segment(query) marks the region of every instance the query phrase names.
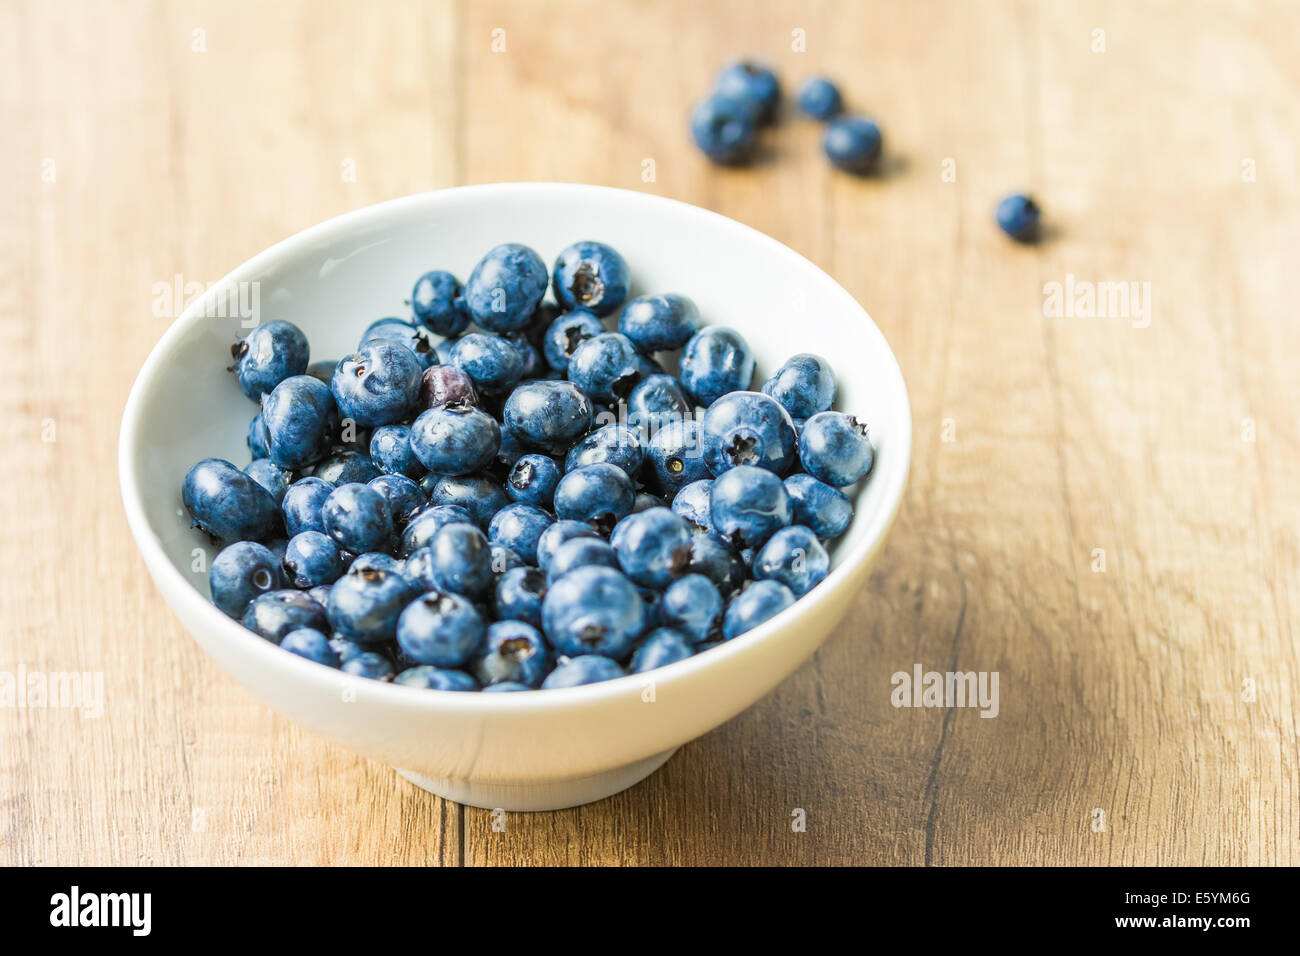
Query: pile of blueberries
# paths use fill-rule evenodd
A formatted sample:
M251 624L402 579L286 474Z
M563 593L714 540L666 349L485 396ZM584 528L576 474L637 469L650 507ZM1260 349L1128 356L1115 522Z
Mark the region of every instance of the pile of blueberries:
M775 121L781 94L780 80L769 67L751 60L738 60L726 65L718 76L713 92L695 106L691 114L691 131L697 146L713 161L727 165L743 164L752 159L757 149L760 128ZM841 116L843 101L839 90L831 80L815 75L804 82L797 97L798 108L808 117L827 122L822 144L826 156L836 168L857 174L868 174L876 165L881 154L883 141L878 123L860 116Z
M814 588L830 570L825 543L846 531L854 510L843 489L868 475L874 454L864 423L832 409L837 380L825 359L797 354L753 392L754 358L742 335L724 326L703 326L696 305L682 294L629 297L630 273L622 255L604 243L583 241L561 251L551 272L528 246L504 243L486 254L463 285L445 270L421 275L410 298L414 319L384 318L368 326L353 354L312 365L305 335L288 321L266 321L231 348L238 385L260 408L248 428L249 466L209 457L192 466L183 481L182 500L197 527L225 545L209 567L211 598L222 611L288 651L354 675L443 690L516 691L593 683L670 664L758 626ZM678 375L660 365L681 349ZM616 332L601 321L619 312Z

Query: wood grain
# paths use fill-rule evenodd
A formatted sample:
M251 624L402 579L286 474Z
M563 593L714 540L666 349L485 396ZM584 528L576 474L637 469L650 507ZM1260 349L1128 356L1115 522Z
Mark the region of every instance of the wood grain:
M7 460L0 669L102 671L104 715L53 709L0 709L0 863L790 864L1294 864L1300 860L1297 615L1300 598L1300 427L1293 400L1300 343L1289 288L1300 245L1296 215L1300 76L1291 45L1300 17L1288 4L923 2L697 3L460 2L58 4L0 2L0 215L0 327L10 360L0 386ZM650 191L711 207L762 229L820 263L865 304L895 349L910 388L916 434L912 477L898 525L870 586L817 656L756 707L684 749L646 783L595 806L494 820L413 789L388 770L307 736L248 697L189 642L146 576L120 514L115 467L116 423L135 372L171 318L154 315L155 282L215 279L271 242L329 216L379 200L459 183L533 179L582 181ZM880 118L888 157L881 175L860 181L831 172L818 153L818 127L789 116L769 135L752 170L718 170L704 163L685 138L685 111L723 60L742 51L770 59L790 86L812 71L836 76L854 108ZM1000 672L1000 714L892 708L889 675L913 667ZM1046 316L1044 285L1065 280L1150 282L1150 320ZM993 229L989 210L1002 193L1024 186L1044 199L1052 229L1039 247L1014 247Z

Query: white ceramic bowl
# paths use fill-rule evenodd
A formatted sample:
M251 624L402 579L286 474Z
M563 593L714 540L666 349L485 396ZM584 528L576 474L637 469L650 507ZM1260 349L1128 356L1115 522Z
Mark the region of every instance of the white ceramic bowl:
M195 548L212 549L181 511L179 489L188 467L209 455L247 463L246 429L255 408L231 381L229 345L246 331L234 307L229 318L205 316L213 297L195 302L168 330L146 361L128 398L120 436L120 478L127 519L151 575L183 624L220 665L270 707L331 740L396 768L415 783L449 799L484 808L539 810L579 805L618 792L655 771L681 745L736 715L769 691L814 652L865 582L899 508L909 464L912 419L898 364L877 327L848 293L815 265L773 239L711 211L637 192L569 184L499 184L451 189L389 201L338 217L286 239L242 265L210 291L230 302L229 289L259 290L261 319L289 319L308 333L314 361L350 352L366 324L383 315L409 316L405 302L418 275L432 268L445 268L465 279L482 253L502 241L524 241L549 261L575 239L597 238L622 251L634 275L634 292L681 291L696 300L706 323L733 326L747 338L759 361L759 382L793 352L816 351L832 361L840 380L837 407L866 417L877 454L872 473L856 492L854 524L832 549L833 570L821 585L780 615L734 641L651 673L570 689L498 695L431 691L354 678L289 654L241 627L209 602L206 573L192 571Z

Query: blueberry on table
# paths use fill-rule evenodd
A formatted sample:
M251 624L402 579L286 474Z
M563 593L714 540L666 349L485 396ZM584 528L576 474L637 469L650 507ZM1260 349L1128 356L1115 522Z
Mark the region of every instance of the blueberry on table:
M648 484L665 496L674 495L689 483L713 477L705 458L700 423L692 417L669 423L658 430L648 444L644 470Z
M483 329L500 333L521 329L528 325L549 284L550 276L542 259L528 246L516 243L506 243L493 248L476 265L465 286L464 301L472 319Z
M415 409L419 386L424 367L411 349L386 339L374 339L339 361L331 381L331 389L341 416L363 426L371 426L399 423Z
M327 607L328 621L336 636L346 638L361 644L381 644L395 638L398 617L412 599L414 588L405 576L376 568L348 572L337 580L331 588Z
M735 330L721 326L706 326L694 335L685 346L680 365L680 381L697 404L707 407L719 398L733 391L748 389L753 378L755 364L753 354L744 338Z
M412 602L402 612L397 624L397 642L403 653L413 661L442 668L456 668L467 662L482 642L485 632L485 625L478 611L468 599L452 593L430 591Z
M692 531L691 526L681 517L668 508L661 507L625 517L615 526L609 542L617 554L621 569L631 580L640 585L658 589L668 586L673 579L686 572L690 562Z
M599 539L600 535L591 525L583 521L560 519L546 529L539 538L537 549L537 566L543 570L548 569L551 560L563 544L575 538Z
M557 652L570 656L597 654L612 658L623 658L646 626L646 608L638 590L629 579L617 571L599 566L585 566L572 571L551 584L543 601L543 623L546 637Z
M355 553L391 550L394 533L394 526L388 501L381 493L363 483L346 483L334 489L326 498L321 507L322 522L326 533L344 548Z
M596 402L607 404L626 400L637 384L653 371L645 359L626 336L617 332L603 332L582 341L573 352L569 361L567 373L570 381Z
M452 404L472 406L478 406L480 402L473 380L469 375L454 365L446 364L430 367L423 372L418 393L417 405L419 410L444 407Z
M278 645L283 637L291 631L305 626L325 632L329 626L325 610L313 599L301 591L285 589L267 592L259 595L249 604L242 618L242 623L245 628Z
M723 165L739 165L751 160L757 146L758 118L755 105L750 101L714 92L696 104L690 113L690 129L696 145L710 160Z
M436 334L445 338L455 337L464 331L471 319L463 299L463 289L456 277L447 271L435 270L427 273L417 280L411 295L411 304L416 320Z
M489 394L507 393L521 379L523 372L523 360L519 351L511 341L500 336L481 333L470 333L454 341L450 349L449 362L464 371L473 382L477 390Z
M790 415L776 400L760 392L738 391L727 394L710 405L700 422L700 433L706 465L715 476L738 465L752 465L766 469L779 476L785 475L796 461L796 433Z
M760 547L775 531L790 524L792 516L790 501L780 478L767 470L748 465L739 465L725 472L716 479L711 489L710 506L713 524L718 533L738 550Z
M779 80L774 72L764 64L753 60L740 59L729 62L720 73L715 84L716 91L721 95L746 101L752 104L760 121L766 123L774 119L781 92Z
M694 649L688 639L681 632L671 628L661 627L651 632L637 648L634 652L628 667L629 673L643 673L688 658L694 654Z
M489 524L488 537L492 544L507 548L517 554L528 564L536 564L537 545L541 535L556 519L551 513L534 505L515 502L500 509L492 518Z
M617 465L631 478L635 478L645 458L645 450L639 431L626 425L616 423L603 426L591 432L572 446L565 459L565 472L592 464L607 463Z
M521 566L506 570L498 580L495 591L494 608L498 619L523 621L536 627L541 627L541 605L546 592L547 582L546 574L540 568Z
M395 526L404 527L416 510L427 503L427 498L414 481L402 475L394 474L384 474L370 480L366 484L384 496L389 506Z
M762 385L762 392L776 400L789 414L793 419L806 419L820 412L830 409L836 396L837 384L833 370L828 362L819 356L809 353L801 353L790 358Z
M546 580L548 584L557 580L569 572L580 567L601 566L616 570L622 570L617 553L609 543L600 538L576 537L561 544L550 557L546 569Z
M451 669L444 669L426 665L419 665L405 670L393 678L393 683L422 689L464 692L478 691L479 686L472 676L462 671Z
M777 581L765 580L751 583L730 602L725 614L723 624L723 637L730 640L762 624L793 604L795 599L791 591Z
M542 684L542 689L558 689L596 683L617 678L625 675L624 670L613 660L607 657L596 655L582 655L571 659L555 668L545 679Z
M828 411L812 417L804 425L799 434L799 456L805 472L832 486L841 487L853 484L870 471L874 455L866 424L854 417L840 412Z
M785 479L784 485L792 503L792 520L794 524L808 527L819 538L825 540L836 538L848 528L853 516L853 506L847 496L837 488L823 482L806 473L798 473Z
M719 637L724 607L723 595L717 585L704 574L690 573L672 582L664 591L661 601L659 615L662 623L682 633L691 643L698 644Z
M623 257L609 245L594 241L578 241L562 250L555 261L552 273L552 288L557 304L566 309L584 308L598 316L609 315L620 307L627 298L630 282L629 269Z
M827 125L822 142L824 152L834 167L855 174L864 174L870 172L878 161L882 151L882 136L878 125L873 121L860 117L844 117L831 120Z
M286 531L292 536L308 530L312 530L324 532L325 528L321 513L321 508L325 500L334 489L334 485L319 478L310 476L299 479L288 488L281 503Z
M632 482L620 467L606 463L583 466L564 475L557 486L554 498L556 513L559 518L588 522L602 531L610 530L622 518L631 512L635 494Z
M341 662L331 645L328 637L318 629L304 627L288 632L280 642L280 648L328 667L338 668Z
M639 350L647 354L664 350L681 349L699 329L701 322L698 309L693 300L684 295L670 293L645 295L634 298L625 305L619 319L619 331L630 339Z
M801 86L797 96L797 102L800 110L812 119L823 120L830 119L839 113L842 107L842 98L840 92L834 83L825 77L815 76L807 79Z
M538 630L530 624L516 620L496 621L488 627L483 652L474 663L473 670L480 683L486 687L497 683L510 682L524 684L530 687L539 687L551 668L550 652Z
M431 473L438 475L466 475L480 471L493 461L501 445L501 428L492 416L473 406L454 404L423 411L411 426L409 436L411 449L416 459Z
M267 433L268 457L281 468L299 469L318 462L329 452L339 420L336 404L329 388L312 376L300 375L285 379L262 399L262 417Z
M995 210L995 218L1000 228L1013 239L1020 242L1032 243L1040 237L1040 223L1041 209L1032 197L1022 194L1012 194L1001 200Z
M829 572L829 556L816 535L808 528L796 524L776 531L756 553L752 569L754 577L759 580L774 580L786 586L797 598L801 597L824 579Z
M546 508L552 505L555 488L563 471L553 458L545 455L530 453L518 458L509 472L506 483L506 491L514 501Z
M234 363L232 367L241 388L249 399L258 401L288 377L305 374L309 360L309 345L305 334L292 323L278 320L259 324L244 338L230 348Z
M253 478L223 459L209 458L198 462L187 472L182 485L182 502L191 515L195 526L221 541L262 540L271 536L277 529L279 509L274 497Z
M308 530L295 535L288 543L282 565L290 583L297 588L305 590L316 586L333 584L346 570L343 553L333 539L318 531Z
M589 398L573 383L561 381L536 381L522 384L511 393L504 405L503 420L507 429L526 446L553 453L565 453L574 441L587 432L592 421L593 407Z
M240 619L253 599L264 593L284 587L279 557L263 545L249 541L240 541L226 547L214 559L209 569L209 585L213 603L229 617Z

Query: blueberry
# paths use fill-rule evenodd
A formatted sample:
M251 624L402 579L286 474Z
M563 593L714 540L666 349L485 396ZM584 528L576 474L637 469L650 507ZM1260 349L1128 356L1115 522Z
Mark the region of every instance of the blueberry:
M382 495L387 502L396 526L403 527L418 508L426 503L427 499L416 483L409 478L396 474L384 474L370 480L367 485Z
M669 504L666 501L651 493L643 491L638 491L633 502L632 514L638 514L653 508L665 507Z
M508 475L506 486L507 493L514 501L548 509L552 504L554 491L562 472L560 466L549 456L538 454L524 454L515 462Z
M319 461L329 450L338 419L336 405L329 388L311 376L301 375L285 379L262 399L262 417L267 430L268 457L283 468L298 469Z
M379 319L370 325L363 334L359 344L360 349L375 341L387 341L407 348L414 354L422 370L439 364L438 356L423 330L406 320L394 317Z
M501 428L489 414L471 406L456 404L424 411L410 428L410 444L415 456L431 473L439 475L466 475L481 470L494 460L501 442Z
M342 416L364 426L371 426L397 423L408 417L415 407L423 366L410 349L388 340L373 340L338 362L331 383L331 390Z
M404 574L404 565L402 561L382 552L366 552L355 557L348 566L347 573L358 573L369 570L380 570L395 574Z
M558 689L596 683L624 676L625 672L616 662L607 657L595 655L582 655L571 659L555 668L542 683L542 689Z
M304 374L317 379L328 387L332 380L334 370L337 365L337 360L331 359L317 361L309 364Z
M512 569L526 566L522 558L514 551L501 545L491 544L490 548L492 572L497 579Z
M792 516L790 500L780 479L769 471L749 465L740 465L725 472L716 479L711 489L710 507L713 526L720 535L739 549L760 547L775 531L790 524Z
M596 538L577 537L564 542L550 558L546 570L546 579L549 583L557 580L567 573L580 567L599 566L621 571L618 554L611 545L602 539Z
M542 344L544 357L549 365L558 372L567 373L569 362L574 352L582 342L606 331L595 314L586 309L577 309L560 316L552 321L545 333Z
M468 599L455 594L432 591L414 601L402 612L397 625L397 641L403 653L413 661L443 668L456 668L467 662L483 641L486 627L479 613Z
M410 427L403 425L386 425L375 428L370 437L369 451L372 461L382 473L400 475L417 479L425 473L425 468L415 456L410 445Z
M524 332L517 332L506 335L507 341L511 342L518 352L521 360L521 367L520 380L529 380L545 376L551 370L536 347L524 337Z
M503 332L521 329L527 325L545 292L550 278L543 260L529 247L516 243L506 243L491 249L475 267L465 287L464 298L472 319L481 327L491 332Z
M603 332L581 342L570 357L567 373L570 381L596 402L607 403L626 400L633 389L650 371L645 359L625 335L615 332Z
M478 406L480 402L473 380L461 369L453 365L438 365L425 370L422 375L417 404L420 410L445 407L449 405Z
M595 430L577 442L569 451L565 461L566 472L588 465L600 463L609 463L621 468L630 478L634 478L640 469L645 457L645 451L639 432L625 425L609 424Z
M762 385L762 392L776 400L789 414L793 419L806 419L820 412L830 409L835 399L837 387L835 375L829 363L819 356L809 353L800 353L787 360L775 374Z
M346 483L334 489L322 504L321 515L326 533L344 548L355 553L391 550L394 528L388 501L382 494L367 485L358 483Z
M372 651L363 651L343 661L341 668L342 672L351 676L380 681L391 681L394 671L394 667L391 661L382 654Z
M710 496L713 479L702 479L690 483L679 490L671 503L672 510L686 520L696 533L706 533L712 530L710 510Z
M1040 237L1040 225L1041 209L1032 197L1022 194L1012 194L1001 200L995 210L995 218L1000 228L1009 236L1019 242L1032 243Z
M223 541L269 538L275 531L279 509L273 497L254 479L223 459L209 458L198 462L187 472L182 487L182 502L193 518L194 524L206 533Z
M765 580L751 583L731 601L724 616L723 633L725 639L730 640L762 624L794 603L795 597L787 587L773 580Z
M464 304L462 286L453 274L445 271L436 270L426 273L417 280L411 295L412 310L417 320L434 333L445 338L458 336L469 325L470 318Z
M230 348L234 363L232 368L245 395L254 401L258 401L288 377L305 374L309 360L309 347L307 338L301 330L287 321L275 320L258 325L244 338Z
M335 541L319 531L309 530L298 534L289 540L282 566L291 584L300 589L306 589L320 585L331 584L344 573L345 567L343 555Z
M304 593L294 590L276 590L263 593L254 598L244 612L242 623L245 628L274 643L278 644L287 633L298 628L307 627L323 631L327 630L329 626L324 609L315 601Z
M666 496L675 494L686 485L712 476L704 456L703 439L699 422L691 417L664 426L652 437L648 445L645 470L648 483Z
M780 98L780 85L775 73L764 64L750 60L740 59L728 63L719 74L714 88L722 95L747 101L753 104L757 111L759 120L764 123L772 121Z
M381 474L368 455L355 450L345 449L336 452L319 462L313 470L313 476L334 485L352 483L367 483Z
M563 544L575 538L583 538L596 539L600 537L599 533L587 523L581 521L561 519L548 527L539 538L537 549L537 566L544 570L548 569L552 558Z
M681 359L680 381L697 404L707 407L719 398L733 391L748 389L753 378L755 363L750 347L742 336L734 330L719 326L705 326L688 341Z
M631 480L620 467L606 463L583 466L565 474L558 483L554 497L556 513L560 518L589 522L601 530L609 530L622 518L631 512L635 494Z
M262 545L249 541L241 541L224 548L213 561L209 570L209 585L213 602L224 614L239 620L252 600L261 594L284 587L278 556Z
M550 585L543 603L543 621L545 634L553 647L559 652L570 656L598 654L613 658L624 658L644 629L647 609L636 587L622 574L606 567L586 566L570 572Z
M693 300L683 295L670 293L640 296L628 302L620 315L619 330L643 353L681 349L700 328L699 311Z
M585 394L572 383L560 381L535 381L522 384L511 393L504 406L503 419L506 428L526 446L548 452L564 453L578 437L586 433L590 426L593 413L592 404Z
M806 80L802 85L797 96L798 108L806 115L813 119L822 120L830 119L838 114L842 107L842 98L839 90L828 78L815 76Z
M428 490L430 501L437 504L458 505L466 509L470 514L472 522L482 529L486 529L493 515L509 503L509 498L499 483L488 476L477 474L464 476L442 476L431 484Z
M405 576L380 569L369 569L345 573L331 588L327 607L329 624L337 635L365 644L377 644L392 640L395 636L398 617L412 598L413 586Z
M502 574L496 586L494 608L498 619L523 621L536 627L541 627L541 608L547 585L546 574L539 569L532 567L514 567Z
M797 524L776 532L755 555L752 570L755 578L761 580L774 580L786 586L798 599L826 578L831 567L828 554L812 530Z
M853 507L847 496L837 488L820 481L805 472L786 477L784 485L792 503L792 520L794 524L809 527L820 539L831 539L837 537L847 529L853 517Z
M491 543L508 548L517 554L528 564L536 564L537 545L540 536L556 519L548 512L535 506L516 502L501 508L490 521L488 535Z
M553 268L552 288L557 303L565 309L584 308L599 316L609 315L620 307L627 298L630 282L628 266L621 255L607 244L593 241L579 241L568 246L558 255Z
M440 668L427 665L420 665L404 670L393 678L393 683L423 689L462 692L469 692L479 690L478 683L468 674L458 670Z
M280 643L280 648L328 667L335 668L340 667L340 662L326 635L317 629L303 627L286 633Z
M531 687L538 687L551 669L549 651L538 630L530 624L515 620L507 620L494 623L488 627L483 654L475 661L474 672L484 687L503 682L521 683Z
M742 560L729 543L716 534L695 534L692 543L692 552L689 572L704 575L715 584L723 595L729 595L742 585L747 575L747 570Z
M269 437L262 414L259 412L250 422L248 432L247 443L253 459L269 458Z
M521 379L523 371L523 360L518 350L512 342L499 336L480 333L470 333L456 340L450 349L450 363L461 369L473 382L477 390L490 394L507 392Z
M244 472L251 477L271 495L278 505L282 503L285 494L292 481L292 473L279 467L269 459L264 458L255 460L245 467Z
M476 599L488 593L495 584L490 547L487 538L477 526L465 522L455 522L444 525L434 534L427 547L412 553L406 560L403 571L409 579L426 590L445 591Z
M751 159L757 146L758 116L754 104L750 101L720 94L715 92L696 104L690 113L690 129L696 145L713 162L728 165L740 165Z
M866 424L851 416L840 412L821 412L807 421L801 430L798 444L800 460L805 471L814 477L830 485L841 487L853 484L870 471L874 455Z
M761 467L783 477L796 461L796 434L790 415L773 398L758 392L741 391L730 393L713 403L700 421L700 433L705 461L715 477L738 464Z
M629 673L643 673L687 658L693 655L694 649L684 634L672 628L663 627L652 631L638 647L631 658L628 669Z
M400 551L405 555L411 555L430 544L434 535L443 527L451 523L462 522L474 524L474 519L469 510L458 505L443 505L432 503L427 503L410 518L403 533Z
M681 632L691 642L697 644L719 637L724 608L723 596L717 585L706 576L698 573L690 573L671 583L663 593L659 615L662 623Z
M527 691L534 689L528 685L514 681L502 681L482 688L482 692L487 693L497 693Z
M692 533L690 525L682 518L667 508L658 508L625 517L612 531L610 542L617 554L622 571L633 581L645 587L664 588L675 578L686 571L690 563Z
M693 405L677 378L666 374L652 374L641 380L628 396L627 403L628 408L627 417L628 424L637 428L646 436L650 437L665 426L690 416L693 410Z
M823 150L833 166L850 173L861 174L867 173L876 165L882 150L882 138L880 130L876 123L865 118L850 116L831 120L827 125L822 142Z

